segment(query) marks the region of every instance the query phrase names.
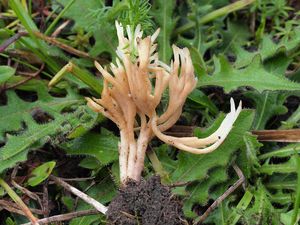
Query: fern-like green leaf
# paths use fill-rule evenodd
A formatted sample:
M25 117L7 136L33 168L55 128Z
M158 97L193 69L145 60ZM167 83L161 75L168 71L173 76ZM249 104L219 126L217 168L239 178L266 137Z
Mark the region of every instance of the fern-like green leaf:
M280 223L280 214L277 212L273 206L270 201L270 195L263 185L259 182L258 183L256 187L257 188L253 191L254 199L254 203L251 208L244 212L242 218L241 216L242 223L247 225L266 224L278 225L282 223ZM230 224L232 223L227 223Z
M48 141L55 142L55 139L51 138L59 134L66 135L68 132L85 123L91 118L90 112L85 105L79 108L73 113L66 113L62 114L62 110L66 109L70 109L83 102L82 98L75 93L69 90L67 96L59 98L51 96L48 92L46 86L41 82L37 82L35 87L28 87L28 88L37 92L37 100L30 102L25 101L18 97L15 91L7 91L7 101L6 105L0 107L0 138L5 144L0 150L0 158L1 162L0 169L0 173L6 169L12 167L18 162L25 161L29 150L38 148Z
M80 118L83 111L78 110L78 112L72 113L65 115L56 115L55 119L49 123L43 124L35 124L34 122L30 123L27 130L18 135L9 135L6 143L0 150L0 158L1 162L0 167L0 173L7 169L12 167L16 165L16 163L21 162L26 160L28 151L32 149L35 149L41 146L48 141L49 141L55 136L59 134L65 134L78 126L82 123Z
M46 86L42 83L37 83L38 86L35 88L37 93L37 100L32 102L28 102L20 99L14 91L7 91L7 104L3 106L0 106L0 139L3 140L5 132L16 132L22 129L22 123L24 122L27 127L34 126L34 121L32 118L35 113L39 111L47 112L51 117L55 118L62 110L66 108L83 102L83 99L73 92L69 91L66 97L60 98L51 96L48 92Z
M227 178L228 178L226 169L223 167L219 167L214 169L209 174L206 179L200 182L197 182L187 187L186 190L188 196L185 201L184 204L183 211L184 209L184 214L188 217L195 217L196 213L192 211L194 204L198 204L205 205L209 199L210 197L210 191L211 187L227 180Z
M157 0L153 6L152 10L152 14L154 19L160 28L161 30L157 40L158 40L159 52L160 59L164 62L168 62L171 57L172 53L172 51L170 41L171 34L176 22L172 17L175 4L175 0Z
M254 91L250 91L243 94L245 95L245 96L253 101L255 105L256 111L255 120L254 118L253 128L257 130L261 129L265 129L265 127L268 121L274 116L283 114L287 112L287 108L283 105L286 99L291 93L285 92L276 92L266 91L262 93L259 93Z
M253 61L245 68L241 69L235 69L222 55L220 58L215 58L215 71L212 75L204 74L199 75L198 86L218 86L223 87L226 93L235 90L240 87L251 87L261 92L265 90L300 90L300 84L291 81L283 77L278 76L271 73L265 70L262 64L259 56L254 57Z
M1 149L0 156L0 160L7 160L11 158L21 152L24 151L30 147L30 146L39 141L42 142L46 142L42 139L49 137L47 136L57 133L61 123L65 120L62 116L61 118L58 118L54 121L47 124L41 125L32 123L29 127L28 130L23 133L24 134L13 136L15 135L9 135L6 143Z
M264 36L257 50L258 51L250 52L248 51L243 48L237 43L233 44L233 48L234 54L235 54L237 59L235 63L234 63L237 68L240 68L249 65L255 56L259 55L262 60L264 61L269 58L274 56L279 53L281 53L290 54L300 46L300 29L299 27L295 29L295 33L291 39L285 40L287 39L283 39L278 43L274 43L274 42L270 36Z
M276 164L268 163L267 161L264 165L263 164L259 170L260 173L265 173L271 175L274 173L285 173L289 174L295 172L297 172L297 156L292 156L287 162Z
M66 152L70 155L83 155L95 157L103 166L114 161L118 159L118 144L119 138L110 132L106 131L102 128L102 133L100 134L90 132L85 135L74 140L65 145Z

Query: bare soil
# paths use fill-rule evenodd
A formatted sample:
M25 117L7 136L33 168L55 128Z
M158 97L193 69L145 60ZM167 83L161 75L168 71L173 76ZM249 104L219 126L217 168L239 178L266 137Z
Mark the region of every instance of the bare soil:
M109 206L107 214L108 225L184 225L188 224L184 217L182 209L182 203L171 193L170 188L161 184L159 177L155 176L146 181L142 180L139 184L134 181L128 181L126 187L120 190L117 196L113 200Z

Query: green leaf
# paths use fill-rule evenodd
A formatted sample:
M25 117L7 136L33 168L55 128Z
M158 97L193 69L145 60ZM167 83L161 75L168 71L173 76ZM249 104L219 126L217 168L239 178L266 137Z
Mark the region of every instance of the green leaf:
M290 210L289 212L285 213L281 213L280 216L280 222L284 225L293 225L292 221L292 217L294 213L294 210ZM297 217L297 221L299 221L300 219L300 212L299 212Z
M60 134L67 133L75 127L81 125L81 121L80 116L82 113L82 109L77 112L66 115L56 115L54 121L44 124L35 124L34 122L30 123L27 130L18 135L10 135L7 141L4 146L0 148L0 158L1 162L0 167L0 173L5 170L14 166L19 162L25 161L29 150L38 148L48 141L55 142L55 138L50 138Z
M214 103L201 91L199 89L195 89L189 94L188 99L190 99L192 101L205 108L208 108L212 113L217 114L218 110L218 109Z
M15 69L11 67L7 66L0 66L0 85L4 83L15 74Z
M184 199L186 199L184 202L184 208L183 206L184 214L188 217L194 217L196 216L195 212L192 211L194 204L198 204L205 205L209 199L210 198L211 190L210 190L213 186L221 183L227 180L227 178L228 178L226 169L223 167L217 167L212 170L207 177L208 178L201 181L202 182L197 182L193 184L188 186L186 189L187 195Z
M74 20L75 24L75 27L79 27L87 29L91 23L87 16L93 11L93 10L98 9L103 7L103 1L101 0L88 0L90 1L82 0L76 0L65 13L63 17L68 18ZM61 3L63 6L67 6L69 2L69 0L58 0L57 2Z
M109 132L102 129L102 133L100 134L89 132L83 136L73 140L65 145L64 147L66 150L67 154L72 155L85 155L95 157L101 164L105 165L110 163L118 159L118 142L119 138Z
M262 64L259 56L254 58L252 62L245 68L241 69L236 69L226 60L224 56L219 57L221 58L214 58L215 62L215 70L212 75L204 74L199 74L198 87L209 86L218 86L223 87L225 92L228 93L241 87L251 87L261 92L265 90L300 90L300 84L291 81L283 77L278 76L266 71Z
M48 93L46 87L40 81L39 85L33 86L27 86L28 90L32 90L32 87L37 93L37 100L32 102L25 101L19 98L14 91L7 91L7 104L3 106L0 106L0 134L1 140L5 142L4 146L0 148L0 158L1 162L0 167L0 173L4 170L12 167L18 162L25 161L29 150L38 148L50 140L54 145L57 141L54 137L59 134L65 135L75 128L89 122L92 118L94 114L90 115L87 106L81 106L73 113L67 113L61 114L62 110L69 109L83 102L73 91L69 90L66 97L53 97ZM6 133L10 133L5 136Z
M7 141L5 145L1 148L0 157L0 159L4 161L8 161L18 155L22 152L26 151L30 146L39 141L44 143L45 142L46 142L45 138L58 132L57 129L59 129L61 123L65 120L58 120L58 119L54 122L49 123L45 126L46 125L31 124L28 129L29 130L25 131L22 135L15 136L10 134L7 138ZM1 163L0 168L2 168L3 164L2 165Z
M276 56L264 61L264 66L267 71L271 73L280 77L280 76L284 75L288 68L288 67L292 61L292 59L283 54L278 54Z
M291 54L294 51L300 46L300 29L299 27L295 29L295 34L290 40L281 39L278 44L274 43L272 36L265 35L262 40L257 50L258 51L250 52L246 50L237 43L233 43L233 50L235 54L237 59L234 64L236 68L240 68L248 65L252 62L254 58L258 56L264 61L274 56L279 53Z
M226 224L230 224L233 225L237 223L241 217L243 213L248 207L253 197L252 193L248 191L246 191L244 195L234 210L231 210L231 213L229 215L227 221L229 222Z
M260 93L253 91L248 91L250 92L245 92L244 95L248 98L249 98L254 102L256 110L256 113L253 125L253 129L257 130L265 128L267 123L273 116L285 114L287 112L287 108L283 105L286 99L289 95L289 93L287 92L274 92L266 91L262 93Z
M230 19L227 23L227 29L223 30L222 28L220 31L222 35L222 46L221 53L223 49L223 51L227 52L226 51L229 47L231 50L235 50L236 45L237 47L246 45L248 41L251 37L251 32L250 32L248 27L240 23L240 21L230 21ZM237 60L239 60L239 56L237 55L236 54Z
M116 55L115 51L118 45L118 41L115 26L109 23L106 23L101 26L101 28L95 30L94 35L95 43L94 45L89 52L89 54L93 57L98 57L100 54L105 53L109 53L113 59Z
M31 172L30 177L28 180L28 184L31 186L36 186L38 185L48 178L54 168L56 164L56 162L55 161L52 161L44 163L43 164L37 167Z
M282 158L290 156L294 154L300 153L300 144L298 143L294 144L290 144L282 148L276 149L261 155L259 157L260 160L273 157Z
M87 169L94 170L100 169L102 166L100 162L96 158L92 157L87 157L87 158L82 159L79 165L80 166Z
M16 224L13 220L12 218L8 217L5 222L6 225L16 225Z
M239 156L238 155L237 163L239 167L242 171L245 176L245 177L250 178L252 174L253 171L257 172L257 170L260 166L259 161L257 157L257 153L262 146L263 146L257 139L257 138L250 133L246 133L243 137L243 140L245 144L241 149L241 152Z
M47 88L42 82L37 82L35 87L32 87L37 94L37 100L32 102L25 101L18 97L14 91L10 91L6 92L7 96L7 104L3 106L0 106L0 139L3 140L5 132L16 132L22 130L23 127L22 122L29 127L36 124L32 117L41 113L46 113L50 117L54 117L58 115L63 110L69 107L77 105L83 102L83 99L73 92L74 91L69 90L67 96L63 98L53 97L48 93Z
M280 129L290 129L298 125L300 120L300 106L298 106L298 107L287 120L282 122L282 127L281 125Z
M9 2L11 7L14 11L16 15L17 15L24 26L29 33L33 36L33 31L37 31L38 29L36 25L29 15L28 14L28 13L19 0L12 0L10 1Z
M152 14L154 19L160 28L160 33L157 39L159 48L159 55L161 60L166 63L170 60L172 53L171 45L170 43L170 39L174 26L175 28L176 21L173 17L173 12L175 5L175 1L173 0L157 0L152 7Z
M61 199L62 203L66 206L69 211L73 211L74 210L74 206L76 205L75 199L71 198L73 197L67 196L62 196Z
M254 197L254 202L250 208L244 212L241 218L241 223L244 224L252 225L259 224L270 224L279 225L280 223L280 217L279 219L280 214L276 211L271 202L269 194L265 188L261 183L262 182L258 182L255 189L252 193Z
M298 156L294 155L286 162L282 163L274 164L267 162L264 165L263 164L259 170L260 173L264 173L270 175L271 175L274 173L285 173L289 174L290 173L297 172L297 157Z
M171 149L171 147L166 144L163 144L156 148L155 147L155 152L157 156L157 157L160 161L161 164L163 168L166 172L171 173L176 169L177 165L176 161L172 159L172 153L174 153L173 149Z

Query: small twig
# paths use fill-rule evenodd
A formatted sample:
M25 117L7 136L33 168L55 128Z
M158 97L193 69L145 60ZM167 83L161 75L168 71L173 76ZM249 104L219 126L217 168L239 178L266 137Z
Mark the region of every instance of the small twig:
M17 203L17 204L24 213L29 220L35 225L38 225L37 220L37 218L33 215L31 211L27 206L22 200L14 191L1 177L0 179L0 186L4 187L3 188L8 194L15 203Z
M239 178L240 179L244 180L243 181L242 185L244 190L246 189L246 180L244 175L241 169L235 164L233 164L233 167Z
M28 35L28 33L26 32L21 32L17 33L13 36L9 38L1 45L0 46L0 53L4 51L8 46L15 42L22 37Z
M21 211L21 213L18 213L18 214L26 216L26 215L19 205L15 203L5 200L0 200L0 206L4 208L6 207L4 206L7 206L11 208L13 208L17 210ZM44 215L43 214L42 210L33 208L29 208L29 210L33 213L40 215Z
M41 39L60 48L70 53L71 54L81 57L94 59L96 59L92 57L87 53L74 48L59 41L55 38L51 37L49 37L39 32L34 32L35 36L36 36Z
M6 90L11 89L12 89L23 84L36 77L37 77L44 68L44 65L46 64L43 63L40 68L39 70L32 74L28 77L23 80L20 81L12 85L5 88Z
M17 213L17 214L25 216L25 214L17 205L17 204L7 201L3 200L0 200L0 212L3 208L4 209L10 212Z
M17 174L19 167L19 163L17 163L15 167L14 167L12 172L11 175L11 180L14 180Z
M32 199L38 202L41 207L42 207L42 203L41 200L38 195L21 186L13 180L11 180L11 184L20 191L24 194L26 195Z
M89 186L85 188L84 192L86 192L92 187L95 185L95 181L93 180ZM79 201L79 197L76 197L74 205L75 209L77 206Z
M66 221L70 220L74 218L85 216L98 214L99 213L98 211L93 209L94 210L86 210L75 212L58 215L46 218L41 219L37 221L40 224L49 224L55 222ZM26 224L21 224L24 225L32 225L32 223L24 223Z
M42 208L44 213L44 217L48 217L49 215L50 210L49 209L48 194L48 179L43 185L43 190L42 205L43 205Z
M64 181L83 181L92 180L96 177L85 177L81 178L60 178Z
M285 142L300 142L300 129L292 129L288 130L258 130L252 131L252 134L259 136L257 137L259 141L265 141L270 142L268 141Z
M72 20L67 20L61 24L52 34L51 37L54 38L58 36L61 32L71 21Z
M223 202L225 198L226 198L237 189L240 185L244 183L245 179L245 178L241 170L235 165L233 167L237 173L239 177L239 180L237 181L224 192L221 196L217 198L201 216L194 220L194 221L193 225L200 224L204 221L213 210L219 206L221 202Z
M50 177L48 177L56 183L56 184L60 185L72 193L80 198L87 203L91 205L100 212L104 214L106 214L107 210L107 207L100 203L96 200L82 192L76 188L67 183L60 178L50 175Z
M195 126L176 125L173 125L172 127L165 132L164 133L168 135L171 135L177 137L190 137L194 136L194 129L197 127Z
M124 211L121 211L119 212L123 214L127 217L133 219L137 218L133 215Z
M171 188L179 187L186 186L191 183L190 181L188 182L179 182L168 185L167 186Z

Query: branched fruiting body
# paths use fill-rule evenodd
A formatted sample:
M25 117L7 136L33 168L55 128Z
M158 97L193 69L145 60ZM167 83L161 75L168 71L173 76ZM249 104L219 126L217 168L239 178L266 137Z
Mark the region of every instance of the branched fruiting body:
M231 112L226 116L219 129L210 136L206 138L201 139L194 137L180 138L172 137L162 133L173 126L180 117L184 103L187 97L196 86L197 82L188 48L181 49L173 45L174 59L169 66L159 61L155 43L154 42L159 33L159 29L151 36L142 39L142 32L139 25L134 32L131 31L129 25L126 29L128 39L124 35L124 31L122 26L116 22L119 45L116 51L118 57L115 64L112 63L109 71L96 62L95 65L104 77L104 86L100 99L92 98L94 99L87 98L88 104L93 110L102 114L117 124L120 130L119 158L121 183L125 184L128 178L139 181L144 167L144 160L147 147L149 142L155 135L161 140L182 150L198 154L208 153L216 149L224 140L230 131L241 110L241 103L236 110L232 99L231 101ZM168 87L169 95L169 102L166 110L160 117L156 113L156 108L160 102L162 94Z

